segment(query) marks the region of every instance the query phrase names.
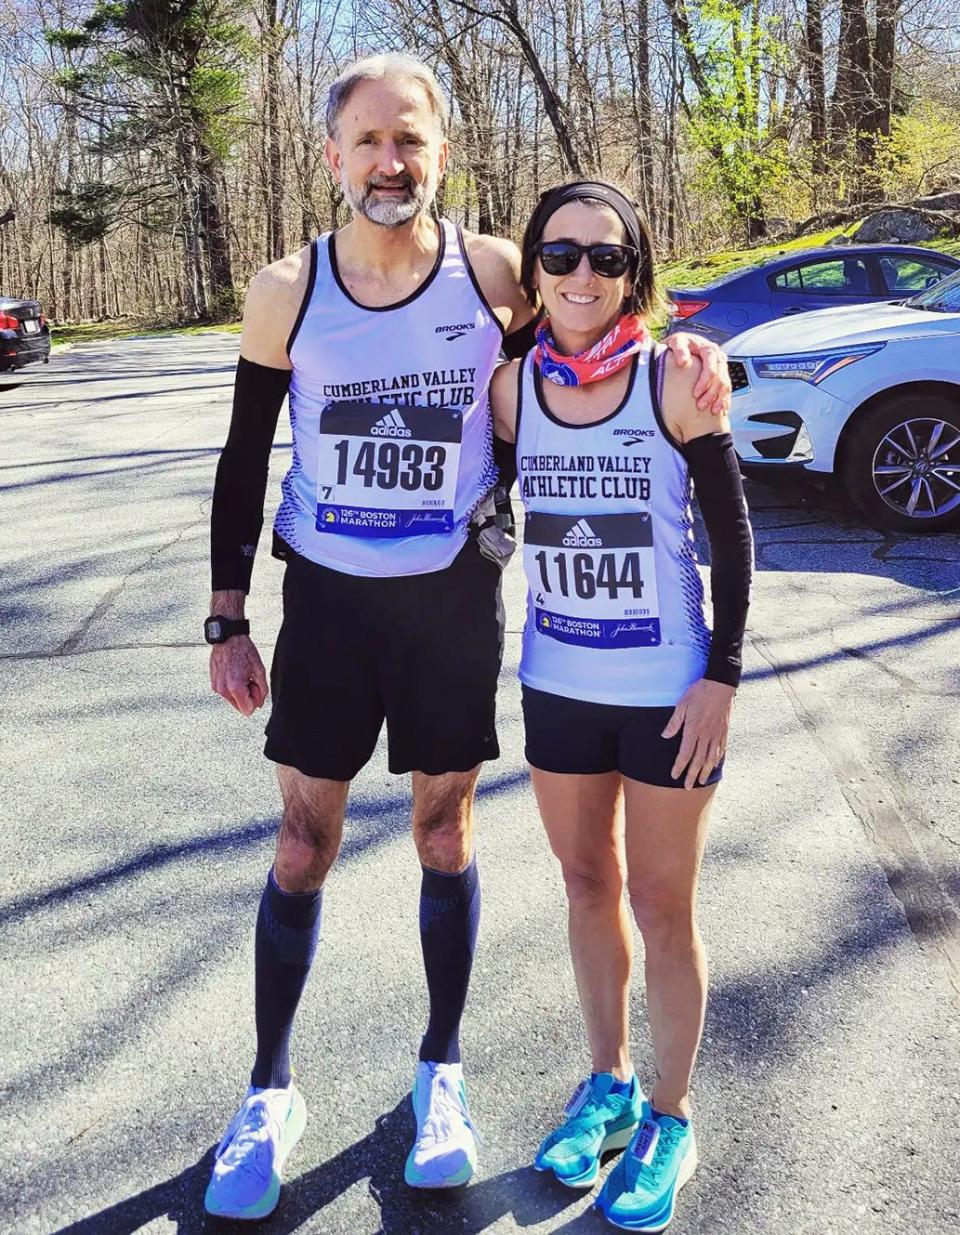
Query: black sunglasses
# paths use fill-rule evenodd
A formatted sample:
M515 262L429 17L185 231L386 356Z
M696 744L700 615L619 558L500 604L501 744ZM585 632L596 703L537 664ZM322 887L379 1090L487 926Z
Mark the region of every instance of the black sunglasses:
M571 274L580 263L582 256L586 254L592 270L598 275L605 278L618 278L640 265L640 252L631 246L605 243L584 245L571 241L559 240L550 242L537 242L536 249L543 270L550 275L561 276Z

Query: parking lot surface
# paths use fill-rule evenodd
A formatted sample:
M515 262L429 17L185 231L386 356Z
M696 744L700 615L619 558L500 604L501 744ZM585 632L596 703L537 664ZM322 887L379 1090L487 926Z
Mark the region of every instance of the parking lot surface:
M207 532L214 467L227 427L237 336L211 334L77 346L18 384L0 382L2 570L0 761L4 1022L0 1062L9 1164L0 1177L0 1232L105 1235L241 1230L202 1218L202 1199L214 1147L246 1086L252 1051L253 924L278 818L278 791L261 749L263 713L245 721L210 692L200 631L208 600ZM676 1235L947 1233L960 1228L960 871L959 538L898 536L869 529L835 499L750 487L758 562L743 687L702 881L701 922L712 964L712 994L694 1097L701 1166L677 1207ZM501 759L483 770L477 807L484 913L463 1051L482 1154L478 1180L458 1195L413 1194L401 1181L412 1126L408 1095L425 1008L416 911L420 870L407 833L408 783L388 776L383 749L353 786L344 852L327 888L321 949L298 1016L293 1059L310 1115L277 1213L259 1230L340 1235L609 1231L584 1198L531 1171L531 1153L588 1066L567 951L562 884L541 832L524 765L516 669L523 612L522 571L515 562L505 576L508 634L500 701ZM281 565L269 557L269 510L249 607L255 641L268 659L278 627ZM633 998L635 1060L643 1082L652 1079L640 981ZM275 503L290 444L282 423L274 452L269 503Z

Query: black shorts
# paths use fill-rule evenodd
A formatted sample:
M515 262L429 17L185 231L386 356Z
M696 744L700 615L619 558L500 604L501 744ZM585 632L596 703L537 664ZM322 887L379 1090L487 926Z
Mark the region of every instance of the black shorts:
M283 587L284 614L271 669L272 711L266 730L265 754L273 761L294 767L311 777L348 781L370 760L385 719L387 724L389 769L393 774L417 770L429 774L465 771L500 754L495 728L495 697L502 654L503 628L499 566L483 557L471 537L449 568L427 574L384 578L359 577L328 569L296 555L289 556Z
M522 701L525 729L525 756L531 766L544 771L567 774L594 774L615 771L645 784L674 788L683 788L683 778L673 779L671 771L682 741L682 731L672 738L664 739L661 735L674 711L672 707L622 707L571 699L522 686ZM722 778L722 759L703 783L714 784Z

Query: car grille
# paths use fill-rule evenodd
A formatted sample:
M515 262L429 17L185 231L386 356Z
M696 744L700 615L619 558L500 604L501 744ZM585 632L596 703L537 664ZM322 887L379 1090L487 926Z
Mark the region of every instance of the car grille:
M746 365L742 362L735 360L728 360L728 366L733 392L736 392L745 389L749 386L749 380L747 374Z

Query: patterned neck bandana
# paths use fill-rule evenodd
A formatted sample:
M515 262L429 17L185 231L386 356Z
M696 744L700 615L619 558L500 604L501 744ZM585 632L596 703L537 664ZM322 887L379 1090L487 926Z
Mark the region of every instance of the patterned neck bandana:
M539 365L543 377L560 386L577 386L607 378L629 363L634 355L647 347L651 337L644 319L638 315L624 315L603 338L586 350L573 355L565 355L557 350L548 318L543 321L536 331L535 363Z

